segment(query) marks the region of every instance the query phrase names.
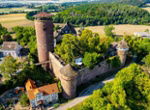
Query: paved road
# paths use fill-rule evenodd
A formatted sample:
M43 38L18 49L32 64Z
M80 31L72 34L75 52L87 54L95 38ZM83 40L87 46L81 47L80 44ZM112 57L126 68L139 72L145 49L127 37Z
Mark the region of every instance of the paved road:
M105 80L98 83L92 85L87 88L80 93L78 97L77 97L71 101L65 104L60 106L61 107L59 107L54 110L67 110L67 109L72 107L75 106L75 105L80 103L87 98L93 93L93 91L103 87L105 83L113 80L114 78L114 76L113 76L109 78L108 78Z

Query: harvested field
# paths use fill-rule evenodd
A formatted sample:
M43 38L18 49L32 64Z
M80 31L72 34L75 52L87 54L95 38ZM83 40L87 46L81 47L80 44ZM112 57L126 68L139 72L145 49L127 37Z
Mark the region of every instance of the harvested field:
M24 12L22 11L26 12L35 11L38 9L33 9L25 7L22 7L18 8L0 8L0 13L4 13L17 12Z
M12 27L17 26L34 26L34 25L33 21L27 20L25 16L25 14L9 14L7 15L1 15L0 18L0 23L9 30L13 29L12 28Z
M150 7L144 7L146 8L142 8L148 11L149 13L150 11Z
M140 25L136 25L125 24L121 25L112 25L115 27L115 31L114 32L118 35L131 35L135 33L133 32L143 32L147 29L149 29L150 31L150 26ZM91 31L101 34L99 35L104 35L104 26L89 26L91 27L86 27L86 29L93 30Z
M26 19L25 14L9 14L7 15L1 15L0 18L0 23L7 28L9 29L7 30L11 30L13 28L11 27L18 26L34 26L34 22ZM126 34L129 35L134 33L135 32L142 32L146 30L147 29L149 29L150 31L150 26L142 25L136 25L125 24L121 25L114 25L115 29L115 33L118 35L122 35ZM91 27L86 27L86 29L89 29L100 34L101 35L105 34L104 33L104 26L89 26ZM61 26L64 24L57 24ZM78 31L78 28L77 29Z
M6 27L10 32L12 28L16 26L34 26L34 22L27 19L26 20L26 16L25 18L26 14L10 14L6 15L0 15L0 24L1 24L5 27ZM65 24L57 24L57 23L54 25L58 25L62 26Z

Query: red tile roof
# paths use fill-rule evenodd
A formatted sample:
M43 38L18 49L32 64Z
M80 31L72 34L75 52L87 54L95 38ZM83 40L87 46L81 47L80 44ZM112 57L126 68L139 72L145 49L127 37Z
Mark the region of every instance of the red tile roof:
M29 100L32 100L36 98L36 96L38 93L43 93L44 95L50 95L51 94L59 93L59 89L58 89L57 83L46 85L38 88L28 89L26 84L26 89L27 89L27 95L28 95ZM27 83L26 83L27 84Z

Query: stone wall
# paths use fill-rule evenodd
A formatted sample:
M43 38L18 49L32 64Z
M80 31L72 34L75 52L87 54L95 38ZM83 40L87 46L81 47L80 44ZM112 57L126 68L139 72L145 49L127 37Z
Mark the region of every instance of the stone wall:
M51 71L52 71L57 78L61 78L59 77L61 76L60 69L64 67L63 62L60 61L59 58L55 57L57 56L53 54L54 53L49 52L50 66Z
M76 95L77 80L76 80L77 78L76 77L74 78L66 76L62 73L61 72L60 70L63 69L65 69L66 66L62 60L56 55L50 52L49 51L50 66L50 68L53 73L61 82L61 83L63 90L63 94L65 98L69 99L75 97ZM73 73L68 73L71 74Z
M113 68L105 61L104 61L100 63L92 69L86 68L84 68L78 71L79 77L78 75L77 81L78 79L77 84L78 85L80 85L85 83L89 81L94 79L95 78L97 77L95 76L99 76L104 74L108 72L113 70Z
M53 72L56 77L60 79L62 85L63 91L64 96L69 99L75 97L76 95L76 90L77 86L78 86L82 84L86 83L91 80L92 80L98 76L103 75L108 72L115 70L115 68L113 68L105 61L101 62L96 66L94 66L96 67L92 69L86 68L81 69L77 71L76 70L77 76L75 77L68 76L64 74L59 70L65 69L67 65L65 65L63 61L56 55L50 52L49 54L50 60L51 61L50 64L50 68ZM68 73L69 74L73 74L74 69L73 71Z

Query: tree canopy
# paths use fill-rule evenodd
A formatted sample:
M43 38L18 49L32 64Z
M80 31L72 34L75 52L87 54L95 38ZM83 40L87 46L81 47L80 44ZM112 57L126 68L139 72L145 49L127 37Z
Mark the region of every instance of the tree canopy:
M56 46L55 52L67 63L74 63L75 58L80 57L84 58L82 59L86 59L91 58L87 61L90 61L88 62L84 60L84 64L89 67L92 67L88 65L91 63L92 64L97 64L96 62L98 61L95 61L101 58L99 57L102 57L109 47L112 41L110 38L103 39L101 43L100 36L98 34L91 32L93 31L87 30L83 30L81 36L76 36L68 34L64 36L61 43ZM94 60L95 62L95 63L93 62Z
M106 36L113 37L115 36L115 33L113 32L115 28L114 27L110 25L111 26L105 26L104 31L106 35Z
M69 21L70 22L73 24L78 25L82 24L85 26L96 25L100 25L117 24L145 24L150 22L150 13L147 11L142 9L135 6L133 6L122 4L88 4L84 5L78 6L71 8L70 8L64 11L59 13L53 17L55 23L65 23Z
M129 51L130 51L132 55L135 55L139 58L136 60L141 61L143 58L144 57L149 54L150 50L150 45L149 47L150 43L150 39L149 38L145 38L143 39L142 37L132 36L124 36L125 41L127 42L130 49Z
M25 47L29 48L30 52L30 55L29 53L30 57L28 57L32 59L30 60L35 60L36 62L37 58L37 49L36 42L35 29L32 27L25 27L17 26L13 28L13 32L14 31L16 35L16 39L18 43L19 43L24 47Z
M19 101L21 105L21 106L25 107L29 105L29 100L27 96L28 95L24 93L20 96Z
M7 29L8 28L3 27L0 23L0 44L4 41L11 40L11 38L10 34Z
M112 82L106 83L106 85L101 89L94 91L94 93L90 97L80 104L68 110L119 110L117 109L126 110L148 110L150 107L149 103L150 103L150 80L150 75L142 70L140 66L136 64L131 64L131 65L126 68L125 68L118 72L115 78Z
M85 53L83 60L83 64L87 67L89 68L93 68L95 65L99 63L101 58L102 58L102 55L95 52L91 53Z
M12 78L13 73L14 74L16 74L17 70L19 70L19 62L18 64L17 60L10 56L6 57L5 57L2 63L1 65L0 63L0 71L5 78L8 79Z

